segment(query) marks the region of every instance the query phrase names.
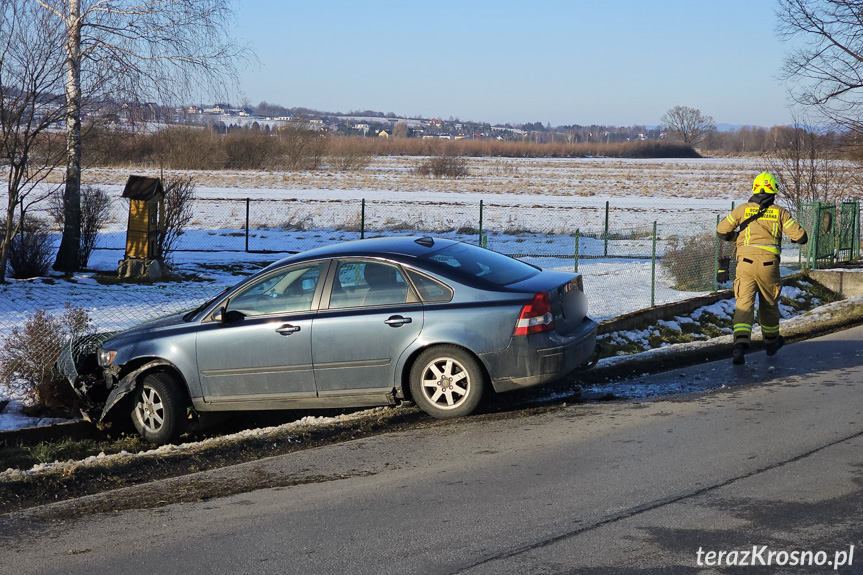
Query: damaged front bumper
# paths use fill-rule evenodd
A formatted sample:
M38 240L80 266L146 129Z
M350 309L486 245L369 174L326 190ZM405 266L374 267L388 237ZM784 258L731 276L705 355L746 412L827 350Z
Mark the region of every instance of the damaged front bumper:
M86 419L91 420L96 412L101 413L108 391L102 371L98 364L97 357L98 350L105 341L114 335L114 331L89 335L74 339L64 346L54 367L58 373L69 381L73 389L82 402L82 413Z
M164 362L156 361L150 362L131 372L126 374L120 379L121 366L111 366L103 370L98 364L97 357L98 351L104 342L117 333L115 331L90 335L71 340L62 350L54 367L60 375L67 379L82 403L81 411L84 418L89 421L101 422L109 411L124 397L135 389L137 378L141 373Z

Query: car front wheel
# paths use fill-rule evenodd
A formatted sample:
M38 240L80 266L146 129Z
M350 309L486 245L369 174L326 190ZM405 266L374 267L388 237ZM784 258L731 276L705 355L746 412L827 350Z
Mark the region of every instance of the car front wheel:
M414 400L421 409L433 417L444 419L465 416L474 411L481 400L484 387L484 376L477 359L463 349L453 346L437 346L422 352L414 363L410 373L410 388Z
M160 444L170 443L180 435L184 428L186 408L183 395L174 378L164 373L152 373L145 376L135 392L133 400L132 420L136 429L143 438L151 443Z

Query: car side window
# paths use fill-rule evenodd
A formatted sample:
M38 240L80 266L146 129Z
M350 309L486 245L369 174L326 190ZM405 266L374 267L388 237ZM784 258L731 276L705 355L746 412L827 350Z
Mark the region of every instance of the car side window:
M330 309L401 304L407 301L409 290L407 281L398 267L390 264L367 261L343 261L339 263L333 283L329 306Z
M283 269L263 277L246 287L230 299L227 306L227 311L238 311L247 316L254 316L306 311L310 311L314 294L324 265L322 261L311 264L304 264Z
M453 296L453 290L448 286L436 280L412 270L407 270L407 274L418 291L423 302L449 302Z

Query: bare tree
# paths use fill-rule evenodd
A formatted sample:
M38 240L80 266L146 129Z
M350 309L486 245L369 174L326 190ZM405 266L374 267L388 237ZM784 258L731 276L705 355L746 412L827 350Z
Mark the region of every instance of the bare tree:
M192 206L195 196L195 185L192 176L176 176L178 177L166 179L164 185L164 219L161 231L159 235L157 252L161 255L164 261L170 264L172 255L176 248L178 240L193 217Z
M771 148L764 156L765 167L776 179L781 191L778 200L796 215L803 204L814 202L834 202L840 199L843 194L848 192L848 179L841 179L839 163L833 158L831 149L819 134L805 127L795 120L793 126L784 126L771 129Z
M410 129L407 123L403 121L400 121L395 124L392 131L392 135L397 138L404 138L408 137L410 133Z
M831 122L859 133L863 131L863 26L863 0L779 0L778 15L780 22L780 33L788 40L799 38L803 40L786 58L783 77L787 80L795 80L793 95L798 102L816 111Z
M675 106L663 115L660 122L672 136L691 146L695 146L709 133L717 129L714 120L709 116L703 116L700 110L684 106Z
M284 154L284 161L287 168L291 170L310 170L317 169L320 165L327 148L327 135L316 130L309 121L303 118L296 118L280 128L278 134L280 145Z
M99 234L111 217L112 200L104 189L96 186L84 185L81 191L81 201L80 266L86 268L92 254L95 249ZM62 229L64 226L65 214L62 194L57 193L52 198L52 202L47 209L56 224Z
M34 204L48 197L53 190L43 183L53 169L63 163L64 149L51 134L51 128L63 118L64 108L62 95L63 77L61 43L62 37L42 11L29 0L0 0L0 165L6 164L6 207L0 240L0 282L4 282L10 246L25 220L27 210Z
M237 78L237 62L248 53L235 45L228 32L232 18L231 0L32 0L53 17L53 25L61 29L64 35L61 45L65 51L66 138L67 158L64 198L65 222L63 235L54 268L61 271L74 271L80 264L81 116L86 106L96 107L110 101L135 103L160 100L164 102L178 101L182 97L205 92L224 94L224 87Z

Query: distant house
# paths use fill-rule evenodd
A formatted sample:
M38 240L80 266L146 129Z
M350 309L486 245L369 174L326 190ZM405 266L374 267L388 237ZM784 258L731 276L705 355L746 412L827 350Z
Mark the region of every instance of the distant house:
M385 130L381 130L378 134L378 137L383 138L388 138L390 137L390 133Z
M441 120L437 119L432 119L427 122L427 125L431 127L435 127L439 128L442 127L443 122Z
M239 110L238 115L241 116L245 117L249 117L253 115L253 111L249 108L243 108Z
M202 113L202 109L198 106L192 105L187 108L186 111L189 114L200 114Z

